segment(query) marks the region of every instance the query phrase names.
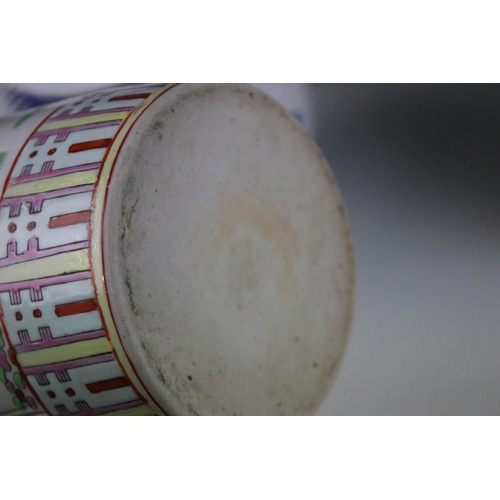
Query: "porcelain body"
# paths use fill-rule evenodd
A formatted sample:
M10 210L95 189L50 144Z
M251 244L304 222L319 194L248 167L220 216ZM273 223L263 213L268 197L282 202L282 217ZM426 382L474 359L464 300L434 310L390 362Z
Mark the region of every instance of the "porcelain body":
M299 414L312 412L330 386L345 347L352 308L353 266L347 226L335 183L320 151L290 114L259 92L247 86L149 85L102 91L7 118L0 121L0 300L0 414L101 415Z
M16 411L27 413L44 412L57 415L87 415L148 414L153 413L132 385L106 332L90 260L90 222L93 209L103 200L95 200L97 181L114 140L133 112L138 112L165 89L160 85L101 92L65 103L41 108L2 120L0 127L0 185L4 186L0 212L0 293L2 330L0 340L0 379L8 393L2 396L0 410L4 413Z

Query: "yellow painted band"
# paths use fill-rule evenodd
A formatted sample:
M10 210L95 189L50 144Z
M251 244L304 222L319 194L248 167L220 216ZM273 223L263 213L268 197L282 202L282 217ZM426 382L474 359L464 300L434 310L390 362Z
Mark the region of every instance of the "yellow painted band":
M102 415L105 416L155 416L156 414L152 409L145 405L141 405L130 409L120 410L115 411Z
M88 271L90 267L87 248L58 254L34 260L22 262L1 268L0 269L0 283L3 284L54 276L75 272Z
M109 121L122 120L130 113L127 111L123 111L121 112L114 112L86 117L74 118L52 122L45 122L38 130L38 132L42 132L84 125L100 123Z
M89 170L87 171L80 171L24 183L11 186L5 191L4 198L10 198L24 196L34 194L43 193L60 189L96 183L98 174L98 170Z
M55 363L74 360L111 352L113 348L106 337L81 341L63 345L21 353L17 355L17 359L20 365L25 368Z
M104 201L110 174L119 150L129 131L136 121L151 102L174 85L170 84L153 93L131 112L129 117L120 129L109 150L108 155L103 165L94 196L94 208L91 221L92 233L91 251L95 286L97 298L105 325L116 355L131 382L154 413L158 415L164 415L163 411L155 404L132 367L122 345L114 323L105 287L102 248L102 224L104 209Z

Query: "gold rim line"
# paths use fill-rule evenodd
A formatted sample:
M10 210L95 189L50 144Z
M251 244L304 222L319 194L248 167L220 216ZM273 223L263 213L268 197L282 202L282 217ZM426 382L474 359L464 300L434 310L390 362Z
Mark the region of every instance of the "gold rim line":
M105 286L103 244L102 232L104 221L104 207L109 178L120 148L135 122L146 109L155 99L175 85L170 84L153 93L140 104L137 108L133 110L113 141L101 170L97 186L94 193L93 208L91 218L92 237L91 246L91 260L97 299L108 335L116 355L120 363L133 385L151 408L157 413L162 415L166 413L154 402L142 383L131 364L123 347L114 322Z

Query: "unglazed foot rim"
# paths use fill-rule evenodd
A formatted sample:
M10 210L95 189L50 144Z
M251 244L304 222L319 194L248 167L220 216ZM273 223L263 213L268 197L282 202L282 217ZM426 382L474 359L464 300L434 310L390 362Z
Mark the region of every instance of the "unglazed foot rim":
M108 320L114 324L116 339L130 378L137 383L146 402L158 412L176 415L250 415L311 414L329 390L345 347L352 311L354 271L348 230L338 190L323 155L295 119L264 94L246 85L178 85L158 94L122 135L122 142L99 185L106 204L94 218L102 217L104 224L100 242L93 242L93 264L101 257L103 276L101 294L107 290L109 303Z

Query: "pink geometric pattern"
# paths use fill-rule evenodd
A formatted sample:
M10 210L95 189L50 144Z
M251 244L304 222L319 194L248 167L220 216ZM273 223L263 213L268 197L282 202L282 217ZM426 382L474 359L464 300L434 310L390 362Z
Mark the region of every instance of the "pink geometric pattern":
M2 336L0 331L0 375L19 408L33 408L40 406L50 414L67 415L99 415L121 410L127 410L144 405L144 401L129 382L113 352L98 310L72 308L72 304L91 303L96 300L90 269L66 271L53 262L59 257L69 259L74 255L89 255L89 219L74 219L75 213L89 213L92 209L92 194L96 186L88 180L76 185L66 186L57 183L59 177L87 171L99 171L115 136L130 113L149 95L162 87L152 85L97 93L77 102L65 104L39 125L26 142L11 170L0 206L0 240L6 243L0 254L0 293ZM91 392L86 386L118 378L127 380L118 387L109 386L104 392ZM36 274L16 280L1 278L16 275L10 270L29 264ZM79 354L79 345L99 346L90 354ZM72 176L72 179L89 179L93 176ZM92 142L106 145L85 148ZM68 126L72 119L84 124ZM58 316L61 307L70 312ZM39 185L50 186L39 193ZM123 119L116 119L117 113L123 113ZM60 128L48 129L60 122ZM50 188L52 182L62 187ZM106 113L110 113L110 119L106 120Z

